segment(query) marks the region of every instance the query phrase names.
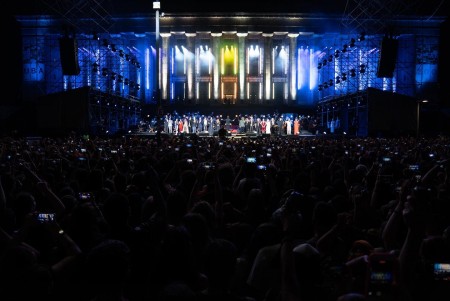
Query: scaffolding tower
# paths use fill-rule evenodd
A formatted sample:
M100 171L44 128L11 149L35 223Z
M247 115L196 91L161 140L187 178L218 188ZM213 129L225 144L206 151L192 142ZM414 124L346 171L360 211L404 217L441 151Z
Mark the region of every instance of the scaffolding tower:
M61 31L56 30L42 37L37 34L35 39L43 39L43 41L36 41L36 45L44 43L46 49L60 49L60 53L53 51L41 54L45 61L45 72L50 73L44 77L54 79L43 83L43 95L84 88L88 88L89 122L94 132L98 134L110 133L117 130L123 130L127 127L137 125L141 111L140 98L140 84L138 80L140 76L140 54L132 42L136 41L125 34L112 33L114 24L112 15L108 12L109 0L75 0L71 1L49 0L41 0L50 15L54 15L60 18L61 26ZM72 74L65 74L62 64L63 57L60 47L61 37L68 38L74 43L73 52L73 59L79 70ZM36 17L45 19L45 12ZM111 118L111 116L120 116L120 118ZM42 23L42 19L36 21ZM57 73L59 69L63 73ZM121 120L120 124L117 120Z
M357 124L367 124L367 120L368 104L368 92L370 88L374 88L412 96L418 94L425 81L423 78L417 78L416 74L424 74L423 66L427 64L426 60L433 60L429 49L437 46L430 43L425 35L418 35L413 38L403 40L402 43L398 43L398 39L402 32L401 26L407 26L410 21L406 16L417 8L419 1L385 0L353 0L348 2L341 21L343 29L341 47L329 48L324 52L318 63L319 79L319 91L320 95L317 110L318 117L324 130L330 132L330 124L335 122L334 116L340 116L340 108L345 108L347 123L345 130L350 130L355 135L364 135L367 131L361 128L355 130ZM395 76L380 76L382 54L390 56L392 68L395 68L395 73L412 80L397 81ZM387 49L391 41L400 48ZM419 53L411 53L397 57L397 53L406 53L413 50Z

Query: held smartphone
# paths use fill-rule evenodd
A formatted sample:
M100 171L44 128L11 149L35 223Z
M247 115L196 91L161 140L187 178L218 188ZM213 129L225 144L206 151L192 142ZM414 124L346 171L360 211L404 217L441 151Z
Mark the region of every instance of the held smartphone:
M215 166L214 165L212 162L204 162L202 165L203 168L208 170L210 169L214 169Z
M247 157L246 162L249 163L256 163L256 157Z
M439 281L444 281L450 284L450 263L434 263L433 266L433 276L434 280Z
M389 157L382 157L382 163L390 163L391 162L391 158Z
M38 213L37 218L37 219L40 223L44 223L54 221L55 217L54 213Z
M92 194L89 192L80 192L79 195L79 199L82 201L88 201L92 199Z
M417 164L410 164L409 166L409 170L414 171L419 171L419 165Z
M366 283L366 290L367 300L395 300L395 295L397 279L397 259L394 254L386 253L374 253L369 256Z

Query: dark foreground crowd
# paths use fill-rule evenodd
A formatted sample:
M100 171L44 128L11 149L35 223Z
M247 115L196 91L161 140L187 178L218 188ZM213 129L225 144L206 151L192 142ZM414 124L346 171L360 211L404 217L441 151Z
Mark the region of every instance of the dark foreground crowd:
M264 301L423 300L450 300L450 185L449 172L450 138L441 136L430 138L334 138L266 137L250 138L175 136L89 138L73 134L65 138L1 137L0 212L0 300L93 301L235 300Z

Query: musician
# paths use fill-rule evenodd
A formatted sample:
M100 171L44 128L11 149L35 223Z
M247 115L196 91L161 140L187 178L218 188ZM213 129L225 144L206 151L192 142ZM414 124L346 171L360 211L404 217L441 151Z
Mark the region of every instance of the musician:
M282 117L279 117L278 121L277 119L277 132L279 136L280 134L280 137L283 133L283 128L284 122Z
M266 119L262 119L261 124L260 122L261 133L263 134L267 133L267 124Z
M298 117L295 117L294 122L294 135L299 135L300 131L300 123Z
M225 129L228 131L232 130L231 129L231 120L229 115L228 114L225 120Z
M286 126L286 133L287 135L291 135L292 133L292 122L289 117L288 117L285 122Z

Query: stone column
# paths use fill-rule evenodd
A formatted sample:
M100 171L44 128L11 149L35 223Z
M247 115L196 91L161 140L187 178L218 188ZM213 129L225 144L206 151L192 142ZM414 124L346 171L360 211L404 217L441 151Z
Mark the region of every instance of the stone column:
M169 59L168 55L169 51L169 42L171 34L169 33L161 33L160 36L162 37L161 60L161 66L160 70L161 76L161 80L160 84L161 90L161 98L166 100L170 100L169 89L170 82L169 65Z
M213 69L213 96L216 101L219 100L220 96L220 39L222 35L222 33L211 33L212 38L213 36L212 43L212 53L214 58Z
M263 74L263 89L264 91L263 96L265 100L269 100L273 97L271 97L272 87L272 41L273 33L263 33L262 35L264 38L264 44L263 55L264 59Z
M196 93L195 88L195 55L191 56L193 57L188 58L187 63L186 77L187 79L187 97L189 101L191 101L196 98L195 97ZM187 48L191 53L195 54L195 41L196 33L186 33L187 41Z
M247 62L246 59L245 54L246 52L245 37L247 37L248 33L237 33L238 39L238 64L239 62L238 71L238 76L239 92L238 99L242 100L246 99L246 93L245 95L246 89L246 84L245 80L246 74L246 69L245 67Z
M289 65L288 84L289 82L288 91L288 98L292 103L296 103L297 91L297 37L300 35L297 33L290 33L288 34L289 40Z

